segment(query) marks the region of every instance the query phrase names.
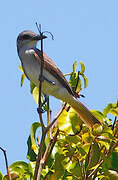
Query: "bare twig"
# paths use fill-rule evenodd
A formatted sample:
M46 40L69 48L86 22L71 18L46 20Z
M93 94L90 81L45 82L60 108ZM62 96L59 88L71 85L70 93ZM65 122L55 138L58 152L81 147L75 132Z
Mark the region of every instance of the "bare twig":
M40 80L39 87L39 100L38 105L39 103L38 112L41 124L42 130L42 134L41 141L40 145L37 159L36 164L34 175L34 180L39 180L38 172L39 170L39 164L42 157L42 150L45 142L45 138L46 134L45 128L42 117L42 112L41 108L42 110L41 97L42 83L43 77L42 79L43 75L44 60L43 55L43 38L41 38L41 67L40 71L39 80ZM39 28L37 24L36 24L39 31L41 37L43 36L43 33L41 33L41 25L39 25Z
M39 81L40 79L39 88L39 103L38 101L39 105L39 110L40 120L43 130L44 128L44 124L42 118L42 114L41 110L42 106L41 101L41 94L42 90L41 92L42 88L42 84L43 78L42 79L43 75L43 70L44 64L43 51L43 40L41 37L41 65L40 74ZM42 36L43 35L40 31L40 36Z
M44 31L43 33L47 33L51 35L52 39L53 41L54 39L54 37L52 33L48 31Z
M54 119L46 128L46 132L50 129L59 117L61 113L62 113L65 108L65 103L63 107L62 105L62 107L59 111Z
M7 157L6 153L6 149L5 151L1 146L0 149L1 150L2 150L4 154L6 166L7 173L9 180L12 180L9 170Z
M102 159L97 167L89 174L88 178L89 178L96 172L103 162L103 159Z
M47 115L47 124L49 125L51 122L51 112L49 104L49 97L48 95L47 102L47 108L48 106ZM51 127L48 133L49 138L51 139L52 137L52 129Z
M115 124L117 120L117 116L115 116L114 122L112 128L112 130L114 130ZM118 99L117 101L117 108L118 106Z

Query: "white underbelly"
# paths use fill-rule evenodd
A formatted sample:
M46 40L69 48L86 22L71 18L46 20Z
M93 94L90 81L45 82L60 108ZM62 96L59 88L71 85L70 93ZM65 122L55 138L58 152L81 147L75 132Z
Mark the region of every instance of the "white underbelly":
M58 79L54 77L51 73L44 69L43 68L43 73L44 81L42 83L42 92L47 95L55 96L55 97L64 101L66 101L66 98L70 95L68 91L60 82L60 81L56 80ZM39 82L40 82L39 78L40 74L40 64L34 57L33 59L31 55L28 55L28 57L26 56L21 58L25 60L23 60L23 67L26 74L29 79L38 87L39 87ZM49 80L48 81L46 80L45 79L45 78Z

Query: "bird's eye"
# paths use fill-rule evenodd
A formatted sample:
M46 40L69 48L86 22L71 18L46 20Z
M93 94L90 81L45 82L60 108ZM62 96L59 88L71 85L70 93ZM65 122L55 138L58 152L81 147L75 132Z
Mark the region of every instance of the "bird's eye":
M31 38L29 35L24 35L23 38L25 40L27 40Z
M19 35L18 40L27 40L31 38L31 36L29 35L24 34L26 35L20 36Z

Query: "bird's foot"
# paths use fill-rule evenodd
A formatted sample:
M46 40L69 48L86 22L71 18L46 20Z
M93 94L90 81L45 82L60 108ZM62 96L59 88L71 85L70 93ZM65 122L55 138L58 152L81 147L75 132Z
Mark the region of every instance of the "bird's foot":
M38 114L43 113L46 111L42 108L44 107L38 107L37 110Z

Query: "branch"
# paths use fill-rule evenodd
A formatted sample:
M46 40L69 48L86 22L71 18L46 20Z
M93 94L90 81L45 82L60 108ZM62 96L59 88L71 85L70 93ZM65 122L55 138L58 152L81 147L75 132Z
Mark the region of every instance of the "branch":
M43 33L45 32L41 32L41 25L38 26L36 22L36 25L40 34L41 38L41 65L39 79L40 83L39 84L39 100L38 104L39 104L38 108L37 108L39 116L42 129L42 135L40 144L37 158L36 163L36 165L34 175L34 180L39 180L41 175L41 173L45 163L46 163L48 155L46 155L51 153L54 146L56 142L57 134L58 136L58 130L57 132L53 138L53 142L54 141L51 145L52 140L50 138L50 146L47 146L46 150L43 156L43 159L42 157L43 147L45 143L45 139L47 134L49 130L53 125L63 110L64 108L64 106L58 114L56 118L51 122L50 121L50 112L48 112L48 117L49 123L47 127L45 127L42 117L42 108L41 97L42 89L43 73L44 64L43 49L43 37L44 39ZM50 33L51 37L52 35L52 39L53 39L53 35L51 33L46 31L48 33ZM47 105L49 105L49 101L48 100ZM49 148L51 147L52 147L50 151Z
M44 129L44 132L42 127L42 134L41 141L40 145L37 159L36 164L34 175L34 180L39 180L41 175L41 172L48 158L51 153L56 142L56 141L57 136L59 132L57 129L57 132L53 138L53 142L52 144L52 139L50 140L50 144L52 145L48 146L47 146L46 150L42 159L42 153L43 149L42 151L45 142L45 138L47 133L49 130L54 124L58 118L65 108L65 104L58 113L54 120L47 126L48 127ZM49 150L50 147L50 152Z
M5 151L1 146L0 149L1 150L3 151L5 160L7 173L9 180L12 180L9 170L7 157L6 153L6 149Z
M90 178L96 171L97 173L98 168L100 167L103 162L103 159L102 159L97 167L89 174L88 178Z
M39 79L40 83L39 84L39 99L38 103L39 105L37 109L39 116L40 121L42 129L42 134L41 141L40 145L37 159L36 164L34 175L34 180L38 180L39 179L38 176L39 165L42 155L42 150L45 142L45 138L46 134L45 128L42 117L42 110L41 97L42 83L43 77L42 79L43 75L44 60L43 55L43 33L41 33L41 25L39 30L39 27L37 26L38 29L41 37L42 37L41 40L41 65Z
M39 167L40 162L41 163L42 154L44 143L45 143L46 131L42 131L41 143L40 144L38 155L37 157L35 170L34 175L34 180L39 180L40 176Z
M47 108L48 106L47 115L47 124L49 125L51 122L51 112L53 111L50 110L49 101L49 97L48 95L47 102ZM53 138L52 137L52 129L51 127L48 133L49 139Z
M52 138L54 139L51 139L47 147L42 159L41 159L38 173L38 178L40 179L41 174L42 170L44 167L47 161L51 154L57 140L57 136L59 132L59 129L57 129L57 131L54 137Z
M42 119L42 110L41 97L42 88L43 74L44 61L43 54L43 38L42 38L41 39L41 66L40 70L39 81L40 81L39 86L39 100L38 105L39 103L38 111L40 119L41 125L44 131L45 127ZM43 36L43 35L44 34L40 33L41 38Z
M59 117L61 113L62 113L65 108L65 103L63 107L62 105L62 107L57 114L53 121L47 126L46 131L47 132L54 124Z
M114 122L112 128L112 130L114 130L115 124L117 120L117 116L115 116ZM118 99L117 101L117 108L118 106Z

